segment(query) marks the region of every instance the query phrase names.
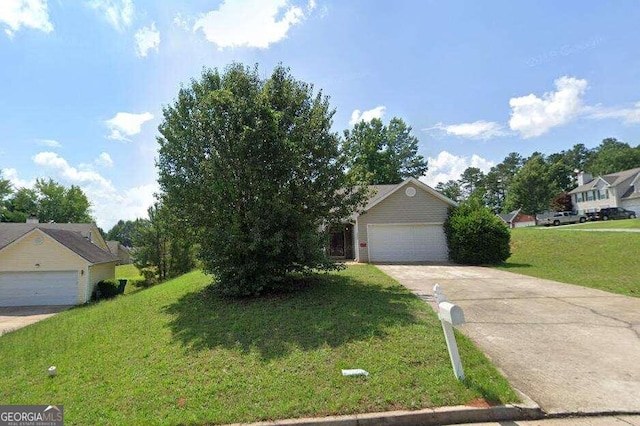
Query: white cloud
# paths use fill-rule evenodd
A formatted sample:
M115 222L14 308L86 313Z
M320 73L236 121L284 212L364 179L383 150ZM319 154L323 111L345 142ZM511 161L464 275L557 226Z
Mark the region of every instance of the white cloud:
M134 9L133 0L93 0L88 2L88 5L93 8L104 14L104 15L107 20L116 30L121 31L130 26L133 20L134 14Z
M48 169L48 175L66 185L72 184L80 187L87 196L91 204L92 215L96 218L97 225L108 231L119 219L131 220L141 217L147 217L147 209L155 202L154 193L158 192L159 188L156 182L119 190L110 181L98 173L90 169L90 165L81 165L76 168L68 164L67 160L52 152L40 152L33 159L35 164ZM15 187L32 187L34 182L28 182L18 179L16 169L3 169L3 175L10 180ZM94 163L105 162L112 162L110 156L106 153L101 153Z
M632 108L624 107L604 107L598 106L585 108L588 115L587 117L593 119L622 119L625 124L636 124L640 123L640 102L636 102Z
M27 181L22 179L18 177L18 171L14 168L6 168L1 170L2 172L2 178L6 179L10 181L14 189L27 188L32 187L36 180L31 181Z
M287 0L249 0L241 1L223 0L219 8L205 13L197 19L193 27L193 31L202 30L207 40L216 44L219 49L238 47L248 47L267 48L270 44L278 42L286 37L287 33L292 26L301 22L305 17L305 13L301 7L291 6ZM315 0L310 0L307 9L308 14L315 8Z
M480 139L484 140L507 135L504 130L503 126L495 122L490 122L482 120L479 120L474 122L449 125L445 125L442 123L437 123L434 127L423 130L431 130L435 129L443 131L447 134L464 138L475 139Z
M37 139L36 141L38 145L44 146L52 148L60 148L62 145L57 140L49 139Z
M135 135L141 132L141 127L144 123L153 119L154 117L151 113L147 112L139 114L131 113L119 112L113 117L105 122L112 132L106 138L123 141L131 141L126 137Z
M110 229L116 224L118 220L134 220L138 218L148 218L147 210L155 201L154 194L160 190L156 182L126 189L119 191L114 190L110 192L96 192L89 189L86 192L92 204L92 210L98 225L106 231Z
M66 160L55 153L51 152L40 152L33 157L33 160L36 165L53 170L59 176L69 183L78 185L83 184L88 185L92 185L97 189L108 191L114 190L111 182L96 172L91 170L83 170L70 166Z
M0 3L0 20L10 28L5 29L5 33L11 38L22 27L37 29L46 33L52 32L55 29L49 19L47 0L2 0Z
M568 123L580 114L583 107L581 99L587 88L587 80L564 76L554 81L557 91L545 93L541 98L533 94L510 99L509 103L512 110L509 125L512 130L517 131L525 138L530 138L542 135L551 129Z
M386 106L378 106L370 110L367 110L363 112L357 109L352 112L351 118L349 122L350 125L353 126L361 121L368 122L375 118L381 119L385 114L386 110Z
M96 165L106 167L112 167L113 165L113 161L109 154L103 151L95 161Z
M155 50L157 53L160 42L160 32L156 28L155 23L153 23L148 27L144 27L138 30L134 36L136 44L136 52L138 56L142 57L146 57L150 50Z
M428 170L424 176L419 179L434 188L440 182L446 182L450 180L458 180L466 168L471 167L476 167L486 173L496 164L491 161L474 154L470 158L457 156L446 151L441 151L436 158L428 157Z

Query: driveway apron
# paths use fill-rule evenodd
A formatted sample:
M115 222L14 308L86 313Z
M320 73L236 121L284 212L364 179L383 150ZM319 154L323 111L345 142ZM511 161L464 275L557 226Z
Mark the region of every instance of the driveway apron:
M69 309L72 306L29 306L27 307L0 307L0 336L9 332L26 326L33 323L41 321L54 315L59 312Z
M582 287L480 267L418 265L378 265L379 268L435 307L432 295L433 285L440 284L447 299L463 308L467 323L459 327L491 360L503 373L513 386L534 400L548 413L640 413L640 298L634 298Z

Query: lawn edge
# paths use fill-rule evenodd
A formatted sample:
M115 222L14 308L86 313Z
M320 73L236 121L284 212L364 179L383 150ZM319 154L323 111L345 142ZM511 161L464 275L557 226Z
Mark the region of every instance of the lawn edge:
M418 424L428 426L468 423L537 420L544 418L546 414L536 403L526 397L527 402L518 404L511 404L482 408L467 406L453 406L433 408L410 411L403 410L397 411L380 412L338 416L330 416L319 418L310 418L288 419L274 421L250 423L235 423L227 426L238 426L242 425L257 426L280 425L321 426L366 426L383 425L406 426Z

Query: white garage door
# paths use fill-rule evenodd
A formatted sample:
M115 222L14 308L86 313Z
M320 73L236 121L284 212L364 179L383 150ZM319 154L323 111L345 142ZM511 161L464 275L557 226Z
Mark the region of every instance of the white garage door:
M20 306L43 305L73 305L77 303L78 280L78 275L76 271L57 271L53 272L0 272L0 306Z
M624 209L635 211L637 215L640 215L640 200L638 199L633 199L631 200L626 200L621 203L621 207L626 208Z
M442 225L413 224L409 225L388 225L368 224L368 233L369 261L374 262L408 262L431 261L446 261L448 257L446 239Z

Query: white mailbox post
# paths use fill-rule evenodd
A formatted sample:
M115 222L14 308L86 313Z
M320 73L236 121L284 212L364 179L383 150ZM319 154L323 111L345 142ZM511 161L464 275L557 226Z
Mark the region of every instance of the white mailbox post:
M463 310L458 306L446 301L439 284L434 285L434 295L438 309L438 316L441 321L450 358L455 376L460 380L464 380L465 376L453 330L453 325L457 325L464 324L465 320Z

